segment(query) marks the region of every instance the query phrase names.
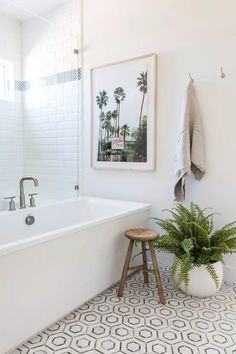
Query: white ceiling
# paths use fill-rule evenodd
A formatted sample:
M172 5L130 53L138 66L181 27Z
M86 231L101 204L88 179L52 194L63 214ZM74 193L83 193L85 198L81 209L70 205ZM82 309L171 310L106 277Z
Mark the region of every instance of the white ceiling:
M38 15L40 15L49 10L64 2L69 1L67 0L0 0L0 13L2 13L10 17L12 17L18 20L23 21L33 16L33 14Z

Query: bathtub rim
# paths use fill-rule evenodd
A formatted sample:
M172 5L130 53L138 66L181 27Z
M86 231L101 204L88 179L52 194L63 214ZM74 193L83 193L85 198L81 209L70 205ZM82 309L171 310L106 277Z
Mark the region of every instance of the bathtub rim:
M37 207L39 208L43 208L46 206L62 204L69 201L74 201L84 199L89 199L97 201L103 201L125 203L129 203L137 206L132 210L123 210L118 212L114 212L114 215L105 216L93 219L89 221L82 222L65 227L42 233L36 236L34 236L21 240L16 241L0 246L0 256L6 256L12 253L16 252L41 244L46 243L73 233L87 229L93 228L95 226L103 224L120 219L121 218L151 210L151 204L121 200L117 200L105 198L101 198L82 196L84 197L66 199L63 201L56 201L55 203L51 202L42 206ZM9 211L4 212L8 215ZM21 212L19 209L18 212ZM21 211L25 211L25 209Z

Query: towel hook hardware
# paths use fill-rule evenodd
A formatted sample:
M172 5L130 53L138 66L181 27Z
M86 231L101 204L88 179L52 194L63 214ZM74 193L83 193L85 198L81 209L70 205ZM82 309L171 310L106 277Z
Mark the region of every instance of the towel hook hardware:
M189 77L192 82L194 81L191 75L191 73L189 73Z
M222 67L220 68L221 72L221 75L220 76L222 79L225 78L226 75L223 71Z

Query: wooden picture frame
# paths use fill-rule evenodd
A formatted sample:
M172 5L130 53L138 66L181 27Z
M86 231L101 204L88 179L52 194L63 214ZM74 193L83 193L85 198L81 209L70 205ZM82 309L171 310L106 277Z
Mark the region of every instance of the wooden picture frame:
M156 65L157 58L155 53L146 55L97 67L91 69L91 110L92 114L91 131L91 164L92 168L108 169L143 170L155 171L155 166L156 156L155 152L156 148Z

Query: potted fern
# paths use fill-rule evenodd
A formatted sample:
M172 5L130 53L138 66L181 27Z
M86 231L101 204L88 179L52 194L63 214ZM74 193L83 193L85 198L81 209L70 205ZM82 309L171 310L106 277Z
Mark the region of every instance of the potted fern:
M206 212L207 209L202 209L197 205L193 203L187 208L180 204L168 211L172 217L165 219L154 218L155 222L163 229L164 234L155 244L155 248L175 255L175 259L172 267L171 274L176 282L178 288L189 294L202 297L212 295L221 287L223 278L223 258L225 254L231 254L236 252L236 223L234 222L226 225L222 228L216 231L213 230L213 215Z

